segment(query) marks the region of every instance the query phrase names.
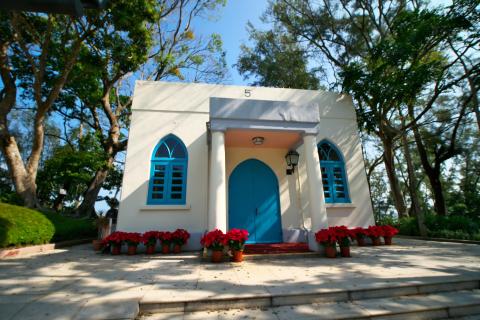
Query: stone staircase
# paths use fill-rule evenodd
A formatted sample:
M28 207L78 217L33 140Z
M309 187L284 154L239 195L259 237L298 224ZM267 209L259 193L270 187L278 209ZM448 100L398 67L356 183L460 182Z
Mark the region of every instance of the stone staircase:
M210 298L170 301L157 301L148 298L148 293L140 302L138 319L147 320L172 319L280 319L403 319L437 319L480 320L480 278L476 279L461 279L450 281L435 282L419 279L417 284L398 285L358 288L347 290L327 290L290 294L266 295L245 295L222 298L208 297Z

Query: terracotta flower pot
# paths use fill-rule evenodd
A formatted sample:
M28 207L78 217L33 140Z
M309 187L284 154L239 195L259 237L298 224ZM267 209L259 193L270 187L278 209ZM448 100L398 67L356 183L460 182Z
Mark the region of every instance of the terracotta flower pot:
M350 246L343 246L345 247L340 247L340 252L342 257L351 257L350 252Z
M165 254L169 254L170 252L170 245L168 244L162 244L162 253Z
M154 254L155 252L155 245L147 245L146 250L146 254Z
M378 237L370 237L372 242L372 245L375 246L380 246L381 244L380 238Z
M219 250L215 250L212 252L211 261L211 262L215 263L219 263L223 261L223 251Z
M392 237L386 236L385 235L384 240L385 245L392 245Z
M127 254L130 255L136 255L137 251L137 245L129 245L128 248Z
M181 253L181 245L177 244L175 244L173 248L173 253L177 254L180 253Z
M111 248L111 254L114 255L120 255L121 251L121 245L112 245Z
M243 251L239 250L234 250L233 253L232 261L235 262L242 262L243 260Z
M329 258L336 258L337 253L336 249L336 245L329 245L325 246L325 256Z
M365 240L365 238L363 237L358 237L356 238L358 246L364 246L366 245Z
M99 251L103 248L103 244L102 240L93 240L92 243L94 251Z

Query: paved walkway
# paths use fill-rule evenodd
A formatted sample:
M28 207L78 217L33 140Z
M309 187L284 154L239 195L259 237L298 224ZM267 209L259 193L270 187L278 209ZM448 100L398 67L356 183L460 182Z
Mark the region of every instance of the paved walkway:
M330 259L315 257L292 259L268 259L244 262L240 264L226 263L218 265L201 262L198 256L192 254L144 256L115 256L95 254L89 244L28 257L0 260L0 319L119 319L131 317L138 307L138 301L171 301L212 297L238 297L256 294L292 293L310 291L326 291L336 289L353 289L361 287L375 287L401 283L414 283L476 277L480 276L480 245L475 245L398 239L395 246L367 247L352 247L353 258Z

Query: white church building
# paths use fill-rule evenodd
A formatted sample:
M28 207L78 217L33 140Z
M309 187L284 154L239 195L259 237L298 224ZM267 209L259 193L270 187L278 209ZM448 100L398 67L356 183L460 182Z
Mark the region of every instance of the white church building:
M164 230L187 229L192 235L187 249L200 249L199 239L205 231L217 228L226 231L232 228L248 229L252 243L309 242L311 250L317 249L311 234L327 226L344 225L351 227L373 225L374 221L355 113L350 95L322 91L184 83L137 81L135 87L117 230L142 232L150 230Z

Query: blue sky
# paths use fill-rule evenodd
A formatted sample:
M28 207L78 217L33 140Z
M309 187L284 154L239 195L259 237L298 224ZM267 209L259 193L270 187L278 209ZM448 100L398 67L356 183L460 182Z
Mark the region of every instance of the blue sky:
M261 25L260 17L267 7L269 1L263 0L227 0L226 6L221 8L216 14L217 18L208 20L207 19L197 20L194 24L194 32L206 35L213 33L217 33L221 35L226 53L227 64L230 71L230 78L227 84L240 85L247 84L238 73L233 66L236 62L240 52L240 44L248 41L248 34L246 31L246 26L248 21L252 22L256 27Z

